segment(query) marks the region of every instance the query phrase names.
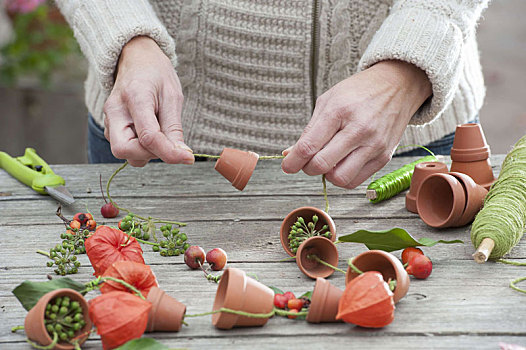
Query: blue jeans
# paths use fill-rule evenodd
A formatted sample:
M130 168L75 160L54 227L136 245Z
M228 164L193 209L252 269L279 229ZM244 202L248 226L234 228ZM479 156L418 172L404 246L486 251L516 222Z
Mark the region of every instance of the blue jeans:
M104 135L104 130L96 124L92 116L89 114L88 127L88 159L89 163L113 163L124 162L124 160L115 158L112 154L110 144L106 139ZM453 132L436 141L432 142L424 146L436 154L449 155L452 147L455 133ZM425 156L430 154L423 149L418 148L396 155L397 157L408 156ZM479 119L478 116L469 123L478 123Z

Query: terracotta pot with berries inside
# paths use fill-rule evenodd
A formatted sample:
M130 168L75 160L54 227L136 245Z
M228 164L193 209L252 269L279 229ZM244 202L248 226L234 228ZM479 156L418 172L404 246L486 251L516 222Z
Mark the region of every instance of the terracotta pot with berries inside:
M148 322L146 328L146 332L163 331L173 331L177 332L181 327L186 311L186 306L167 294L161 289L157 287L153 287L148 294L147 301L151 302L152 307L148 315Z
M71 289L64 288L49 292L40 298L36 305L29 311L25 319L24 328L28 338L29 339L43 346L49 346L53 341L54 333L56 333L58 338L58 342L53 349L65 350L74 349L74 345L69 342L78 341L79 345L85 342L89 335L92 325L88 313L88 304L82 295L76 291Z
M396 286L393 292L394 294L393 298L395 303L405 296L409 288L410 281L408 275L401 262L393 255L387 252L379 250L370 250L362 253L351 260L354 266L363 272L370 271L376 271L380 273L386 282L396 281ZM346 285L349 284L352 280L360 275L349 266L346 276Z
M311 298L308 315L307 314L306 320L311 323L334 322L339 322L336 318L338 311L338 306L340 299L344 292L323 278L317 278L316 283Z
M285 252L291 256L295 255L300 245L310 237L321 236L329 239L332 241L336 241L336 229L333 219L324 211L314 207L301 207L294 210L287 215L282 222L280 230L280 240Z
M257 164L259 157L257 153L228 148L224 148L220 156L215 165L215 169L228 180L231 182L232 186L241 191L247 184Z
M309 277L315 279L319 277L326 278L334 273L334 269L326 264L337 266L338 262L338 251L334 243L330 240L324 237L316 236L308 239L301 244L296 254L296 263L302 272Z
M227 268L223 274L219 283L213 306L214 311L224 308L250 313L263 314L270 313L273 309L274 293L270 288L251 278L247 277L244 271L234 268ZM230 329L234 327L261 326L267 322L268 318L256 318L224 312L220 312L212 315L212 322L214 326L220 329Z

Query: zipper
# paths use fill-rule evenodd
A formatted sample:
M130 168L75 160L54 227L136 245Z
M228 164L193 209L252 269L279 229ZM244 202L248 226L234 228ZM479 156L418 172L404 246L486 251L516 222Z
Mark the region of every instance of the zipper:
M315 106L317 96L317 82L319 47L319 37L320 35L319 22L320 0L313 0L312 7L312 28L311 51L311 83L312 105L313 111Z

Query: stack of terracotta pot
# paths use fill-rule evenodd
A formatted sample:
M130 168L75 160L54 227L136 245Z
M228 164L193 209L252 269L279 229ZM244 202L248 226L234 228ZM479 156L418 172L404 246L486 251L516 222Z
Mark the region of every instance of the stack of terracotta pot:
M409 192L406 196L406 207L409 211L418 213L423 221L430 226L438 228L463 226L470 223L481 208L488 189L495 180L489 160L490 151L482 130L480 124L466 124L457 126L451 153L452 165L449 173L446 164L438 162L428 162L417 164L414 171Z

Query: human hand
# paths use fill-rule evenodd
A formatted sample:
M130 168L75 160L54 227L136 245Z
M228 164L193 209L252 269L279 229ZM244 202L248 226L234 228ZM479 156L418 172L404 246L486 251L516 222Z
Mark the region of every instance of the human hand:
M183 95L179 79L168 57L163 53L154 40L143 36L132 38L123 49L119 61L115 84L111 93L104 106L105 120L105 136L110 143L112 152L115 157L121 159L127 159L132 166L143 166L151 159L159 158L168 163L177 163L192 164L194 159L191 149L184 143L181 116L183 104Z
M425 73L414 65L400 61L383 61L346 79L337 84L318 98L312 118L296 144L284 152L285 157L282 163L282 170L287 173L295 173L302 170L309 175L326 174L326 179L337 186L351 189L356 187L388 163L410 119L422 104L432 94L431 85Z

